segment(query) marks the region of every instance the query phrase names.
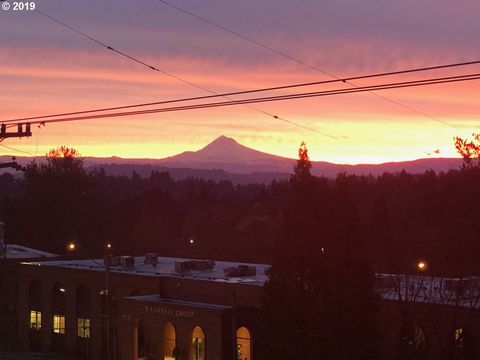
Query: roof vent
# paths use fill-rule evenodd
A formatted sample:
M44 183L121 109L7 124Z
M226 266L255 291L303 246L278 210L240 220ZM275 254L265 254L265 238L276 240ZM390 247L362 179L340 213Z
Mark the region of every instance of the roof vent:
M224 269L224 274L229 277L236 277L251 276L255 276L256 274L256 268L255 266L243 265L239 265L236 267L229 267Z
M120 261L120 262L122 269L131 269L135 267L135 258L132 256L121 256Z
M211 270L215 266L215 262L212 260L190 260L186 261L175 261L175 270L178 272L183 272L193 270Z
M155 267L158 263L158 254L154 253L147 253L145 254L144 263L146 265L151 265Z

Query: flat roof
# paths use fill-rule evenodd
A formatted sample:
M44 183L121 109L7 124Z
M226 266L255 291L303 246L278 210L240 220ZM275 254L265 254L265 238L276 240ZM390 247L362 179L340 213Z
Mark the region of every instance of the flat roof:
M48 258L52 258L57 256L57 255L43 251L16 244L6 244L6 259L29 259Z
M388 274L375 274L377 283L376 290L383 300L392 301L401 301L423 303L472 308L480 308L480 278L475 276L459 277L440 277L424 275Z
M214 261L213 269L199 270L194 269L180 272L175 269L175 262L194 261L199 259L191 259L167 257L158 257L158 263L154 266L150 264L145 264L145 256L138 256L133 258L135 259L135 265L131 267L114 266L110 266L111 273L120 273L145 276L170 277L201 280L235 284L244 284L262 286L269 279L265 272L272 265L262 264L257 264L222 261ZM105 271L103 259L86 259L82 260L66 260L33 262L29 262L30 265L57 267L73 269L97 271ZM227 276L224 271L228 268L237 267L240 265L245 265L255 267L256 271L256 275L242 276Z

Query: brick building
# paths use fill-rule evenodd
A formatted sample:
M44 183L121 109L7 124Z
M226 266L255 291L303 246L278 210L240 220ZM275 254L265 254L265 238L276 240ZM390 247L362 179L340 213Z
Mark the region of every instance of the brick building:
M17 296L19 279L18 278L18 272L21 262L30 261L40 261L55 257L57 255L15 244L5 244L0 239L0 347L15 347L17 342L18 326L18 300Z
M103 260L79 260L36 262L24 263L19 269L18 309L20 319L19 344L22 349L37 351L54 351L69 354L88 359L116 359L120 360L145 359L232 359L251 360L254 354L254 333L248 319L242 316L239 310L257 306L260 301L262 287L267 278L265 271L269 266L258 264L243 264L159 257L149 253L145 257L126 257L111 260L111 265L105 267Z
M258 359L254 310L261 302L262 288L267 278L265 271L270 265L182 259L158 257L148 253L143 257L124 257L107 261L106 267L103 260L67 260L23 262L17 265L15 277L18 281L17 319L19 332L18 343L23 350L66 353L85 359L129 360L146 359L213 360L228 359L245 360ZM480 282L478 278L447 278L386 274L377 274L376 291L382 299L378 319L380 359L479 359L480 348L477 344L480 337Z

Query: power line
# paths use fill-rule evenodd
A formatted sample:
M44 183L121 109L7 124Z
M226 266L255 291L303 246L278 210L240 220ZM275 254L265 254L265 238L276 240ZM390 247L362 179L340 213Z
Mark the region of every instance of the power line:
M303 66L326 75L339 81L341 78L333 74L305 62L298 58L277 49L263 42L258 41L251 37L246 36L240 33L201 16L185 9L177 5L175 5L164 0L157 0L158 2L177 10L194 18L240 38L264 49ZM452 128L458 128L447 122L430 115L424 112L396 101L375 93L371 93L372 95L408 110L441 123ZM357 85L348 81L344 82L353 87L357 87Z
M223 93L219 93L212 95L185 98L145 103L141 103L122 106L102 108L71 112L37 116L3 120L2 123L19 122L30 120L43 119L54 117L85 114L90 113L141 107L191 101L211 99L219 97L226 97L251 94L256 93L292 89L302 87L314 86L338 83L354 80L362 80L380 77L384 77L396 75L401 75L420 72L476 65L480 64L480 60L474 60L474 61L446 64L434 66L399 70L400 71L394 71L354 76L336 80L329 80L310 82L299 83L286 85L233 92Z
M283 57L302 65L318 72L320 72L330 77L337 78L334 75L320 69L288 54L274 48L264 43L258 41L250 37L244 35L231 29L221 25L201 16L187 10L179 6L175 5L163 0L157 0L157 1L188 15L228 33L229 33L258 46Z
M28 152L17 149L0 143L0 146L17 152L25 154L31 156L35 156L33 157L37 156L33 154Z
M173 78L184 83L214 95L218 95L218 93L209 89L189 81L151 65L138 58L116 49L106 43L95 38L71 26L60 20L37 9L34 9L37 13L58 24L69 30L70 30L87 39L96 43L101 46L143 66ZM246 106L250 109L269 116L276 119L319 134L330 138L339 139L339 137L325 133L295 122L265 111L250 106ZM232 99L226 98L230 100Z
M122 56L128 59L155 71L160 72L166 75L176 78L173 74L168 73L161 70L145 62L122 51L118 50L103 42L65 23L37 9L33 10L41 15L58 24L74 32L83 37L96 43L101 46ZM179 80L184 81L178 78L177 78Z
M142 110L126 112L121 112L86 116L72 117L44 120L39 120L31 122L32 124L41 123L70 122L68 121L86 120L126 116L179 111L191 110L249 104L256 103L290 100L318 97L357 93L362 92L393 89L413 87L448 83L475 80L480 80L480 73L475 73L466 75L426 79L404 82L391 83L361 87L344 89L322 91L275 96L226 101L213 103L205 103L190 105Z
M303 93L291 95L266 97L262 98L254 98L241 100L199 104L165 108L161 108L128 112L123 112L95 115L89 116L75 117L30 122L33 124L38 123L47 123L104 118L121 116L140 115L145 114L197 109L218 107L247 104L251 103L266 102L297 99L323 96L327 96L345 94L375 90L382 90L407 87L438 84L454 82L480 79L480 74L471 74L462 76L412 81L411 82L397 83L369 86L361 88L334 90L317 92Z
M73 31L86 38L104 47L140 64L150 68L150 69L155 70L156 68L147 63L124 52L115 49L107 44L92 37L78 30L51 16L39 11L36 12L72 31ZM342 138L324 133L317 130L280 117L271 113L246 105L247 102L242 103L241 101L235 104L232 100L230 105L229 102L226 102L220 106L237 105L243 105L263 114L270 116L277 120L285 122L307 130L315 132L328 137L339 140ZM222 96L222 95L205 88L184 80L173 75L157 69L158 71L175 78L186 83L194 86L217 96L217 95ZM342 79L337 77L335 81L341 81L347 83L346 79ZM437 67L429 67L429 69L441 68L442 66ZM259 102L261 101L250 101L250 103ZM187 108L178 110L189 110ZM397 74L402 72L393 72ZM233 99L227 98L227 100L231 100ZM43 122L34 122L37 123L44 123ZM109 114L108 117L112 117Z

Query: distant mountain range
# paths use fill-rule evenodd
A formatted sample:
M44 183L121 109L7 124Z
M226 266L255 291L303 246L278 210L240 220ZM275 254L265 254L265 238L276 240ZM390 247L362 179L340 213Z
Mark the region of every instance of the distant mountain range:
M149 176L152 170L169 172L174 179L181 179L189 177L195 177L214 180L229 180L235 183L268 183L275 179L287 179L292 172L296 159L292 159L269 154L252 149L240 144L233 139L225 136L220 136L200 150L196 151L187 151L177 155L161 159L126 159L115 157L106 158L86 157L84 161L87 168L103 168L108 175L131 175L133 170L141 176ZM439 172L457 169L462 165L462 159L454 158L431 158L400 162L392 162L380 164L369 164L347 165L316 161L312 162L312 171L315 175L333 178L340 172L361 175L379 175L385 172L395 173L404 170L410 173L422 173L430 169ZM32 157L18 157L17 162L24 165L32 161ZM0 156L0 163L11 161L11 156ZM37 158L37 161L41 161L45 158Z

